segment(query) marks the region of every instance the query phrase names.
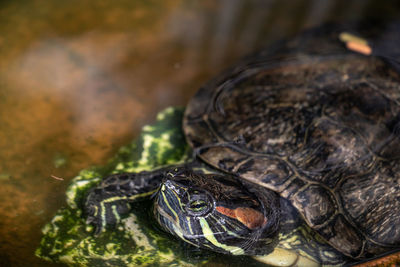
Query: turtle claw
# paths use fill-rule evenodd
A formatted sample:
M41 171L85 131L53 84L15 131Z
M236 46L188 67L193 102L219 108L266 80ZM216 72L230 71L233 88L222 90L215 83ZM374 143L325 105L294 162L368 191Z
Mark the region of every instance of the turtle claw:
M88 225L92 225L93 227L93 233L96 237L97 236L102 232L105 231L105 226L103 222L102 221L100 216L96 216L93 214L88 214L86 220L86 224Z
M104 228L100 226L94 226L94 230L93 234L96 236L100 235L100 233L105 232L105 228Z
M83 208L86 219L86 223L94 226L95 236L105 231L109 226L113 226L120 222L122 216L131 211L131 207L130 203L140 197L147 197L149 192L158 188L159 182L165 175L165 169L164 169L153 172L129 173L111 175L103 179L101 183L96 187L89 190Z
M128 213L130 209L129 203L122 197L115 196L103 191L103 190L96 188L89 193L87 197L84 209L86 216L86 224L93 225L95 229L94 232L95 235L99 235L100 233L105 231L106 227L110 225L112 226L117 224L120 220L120 215Z
M98 233L102 231L102 229L101 222L98 222L98 218L97 218L93 216L88 216L86 220L86 224L89 225L95 226L94 227L95 231L93 232Z
M91 224L96 220L92 217L88 217L86 220L86 224Z
M94 234L97 235L101 233L105 227L107 223L105 213L106 215L106 207L104 204L104 200L107 199L103 191L98 189L93 189L95 190L90 191L87 197L86 202L84 208L84 212L86 215L86 224L94 226Z
M92 204L91 205L87 205L85 208L85 212L87 217L86 220L86 224L89 225L93 225L94 227L94 233L96 236L102 232L104 228L105 225L100 215L98 214L101 214L101 208L99 207L100 205L97 206Z

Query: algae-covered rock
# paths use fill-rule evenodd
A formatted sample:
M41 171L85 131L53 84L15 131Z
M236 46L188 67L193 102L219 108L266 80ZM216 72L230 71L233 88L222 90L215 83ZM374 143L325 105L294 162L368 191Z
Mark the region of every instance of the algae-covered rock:
M42 230L44 235L36 252L37 256L50 261L65 263L72 266L135 266L139 265L180 266L190 266L205 261L206 256L198 251L191 251L184 247L183 243L157 229L149 212L151 205L150 201L144 201L132 204L132 212L119 223L116 228L104 232L97 236L93 235L93 227L86 225L82 210L82 205L87 190L99 183L101 178L113 173L134 172L153 169L159 166L185 161L188 150L181 127L183 108L169 108L158 114L156 124L145 126L138 140L129 145L122 147L110 163L103 167L94 168L83 170L72 181L66 193L67 201L67 207L60 209L51 221Z
M132 211L114 228L110 228L96 237L93 233L93 227L85 223L85 217L82 213L82 207L87 191L99 183L102 178L114 173L135 172L154 169L161 166L187 161L191 152L186 142L181 126L183 114L183 108L169 108L158 114L156 123L144 127L138 139L129 145L122 147L114 158L105 166L83 170L72 181L66 192L67 207L59 210L50 223L43 228L43 237L39 247L36 251L37 256L50 261L65 263L72 266L193 266L206 261L215 254L194 248L158 229L153 215L149 212L152 208L150 200L132 203ZM325 242L315 237L305 225L292 225L290 217L279 237L278 249L290 250L299 255L305 261L310 258L312 263L318 262L319 254L323 253L325 258L335 259L330 263L341 263L341 258L338 254L326 255L333 251ZM242 266L237 260L244 260L247 266L259 266L260 262L252 261L250 257L234 258L224 257L224 262L229 265ZM281 257L276 252L265 257L257 259L264 263L281 265Z

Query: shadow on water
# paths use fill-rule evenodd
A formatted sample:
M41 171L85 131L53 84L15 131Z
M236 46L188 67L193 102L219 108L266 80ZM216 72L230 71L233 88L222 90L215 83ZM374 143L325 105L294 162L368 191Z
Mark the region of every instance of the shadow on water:
M388 22L400 15L400 8L397 1L302 1L252 0L190 1L167 0L161 1L51 1L38 0L34 1L0 1L0 232L0 266L41 266L50 265L36 258L33 253L41 237L40 229L63 204L65 189L70 179L81 169L94 164L103 164L118 148L135 137L144 124L153 121L157 112L170 105L185 105L192 94L207 80L243 56L278 39L292 35L304 29L330 21L340 22L367 19L380 19Z

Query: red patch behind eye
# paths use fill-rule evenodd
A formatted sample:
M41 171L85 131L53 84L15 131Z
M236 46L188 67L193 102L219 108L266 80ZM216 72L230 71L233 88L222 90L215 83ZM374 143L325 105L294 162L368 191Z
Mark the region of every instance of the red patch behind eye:
M250 229L253 229L258 228L264 226L267 222L267 218L260 212L252 208L246 207L240 207L235 209L231 209L224 207L220 206L216 206L216 210L220 213L231 218L237 219L239 221L243 224Z

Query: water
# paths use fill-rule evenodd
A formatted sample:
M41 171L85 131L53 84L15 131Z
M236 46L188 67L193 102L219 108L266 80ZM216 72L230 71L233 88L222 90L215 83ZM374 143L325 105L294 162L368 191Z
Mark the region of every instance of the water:
M37 1L1 1L0 6L0 239L0 266L53 266L32 255L41 237L40 229L64 203L64 193L69 181L80 169L96 164L104 164L122 144L126 144L136 136L144 124L153 121L157 112L170 105L184 105L202 84L241 57L279 39L290 36L304 29L330 21L343 22L364 19L381 19L391 21L400 15L400 7L397 1L321 1L279 0L259 1L254 0L194 1L165 0L161 1L87 1Z

